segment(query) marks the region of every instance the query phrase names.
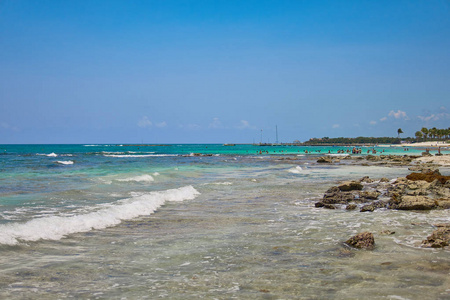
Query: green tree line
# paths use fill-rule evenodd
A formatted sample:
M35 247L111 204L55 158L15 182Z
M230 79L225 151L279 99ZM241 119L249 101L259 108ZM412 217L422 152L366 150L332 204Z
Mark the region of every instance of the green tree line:
M434 127L430 129L423 127L420 131L416 131L415 136L418 141L424 141L445 140L450 138L450 128L444 129L439 129L435 127Z

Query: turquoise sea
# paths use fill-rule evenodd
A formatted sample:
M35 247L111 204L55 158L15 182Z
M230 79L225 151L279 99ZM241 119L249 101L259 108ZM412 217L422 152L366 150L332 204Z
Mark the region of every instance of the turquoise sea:
M340 210L333 211L315 208L314 204L328 188L339 181L369 176L374 179L385 177L392 179L409 173L407 167L359 166L343 160L340 164L324 165L316 163L318 155L340 155L350 147L315 147L236 145L113 145L0 145L0 299L62 299L66 298L99 299L384 299L450 299L450 254L449 250L420 248L420 244L434 229L432 224L450 221L448 210L423 212L379 210L372 213ZM349 250L342 243L352 235L364 231L375 232L376 248L372 251ZM377 154L420 154L424 149L405 149L397 147L376 147ZM372 153L373 147L362 147L362 156ZM395 231L395 235L380 235L381 230ZM441 168L443 174L449 173L449 169Z

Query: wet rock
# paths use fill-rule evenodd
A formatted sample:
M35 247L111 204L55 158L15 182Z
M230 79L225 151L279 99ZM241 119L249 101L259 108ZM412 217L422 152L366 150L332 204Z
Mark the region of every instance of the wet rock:
M330 157L329 157L323 156L325 157L320 157L317 161L317 163L333 163L333 159Z
M426 157L431 156L433 155L428 152L422 152L422 156Z
M346 191L361 190L363 189L363 185L359 182L355 181L347 181L345 182L344 182L340 185L338 187L340 191Z
M390 181L388 178L383 177L383 178L380 179L380 183L386 183Z
M361 249L373 249L375 243L373 234L369 232L364 232L356 235L352 237L348 240L345 243L350 246Z
M425 196L402 196L401 198L401 202L395 205L391 205L391 208L399 210L429 210L435 208L436 208L436 203L434 200L429 198Z
M321 201L320 201L316 203L315 202L315 207L320 208L322 207L328 209L336 209L336 206L335 206L331 204L325 203Z
M357 207L357 205L355 204L350 204L346 206L346 210L355 210Z
M339 192L335 192L327 193L325 194L322 200L323 203L328 204L345 204L347 203L355 200L355 196L352 193L348 192L343 192L337 191Z
M369 176L365 176L358 181L361 183L371 183L375 181L371 179L370 180Z
M449 245L450 241L450 224L440 224L442 225L429 236L428 235L427 239L422 241L422 247L441 248Z
M382 194L378 191L374 190L370 191L361 191L359 194L360 198L366 199L369 200L375 200Z
M430 183L434 181L434 180L438 180L440 183L445 184L449 179L450 181L450 176L443 176L439 174L433 173L429 172L431 173L412 173L406 176L407 179L413 181L419 181L417 180L425 181Z
M388 230L384 230L380 232L380 234L385 235L391 235L395 234L395 231Z
M438 199L436 200L437 204L438 207L442 209L450 209L450 199L448 198L446 199Z
M384 208L386 207L386 203L383 201L377 201L370 204L366 205L364 205L360 210L360 212L366 212L368 211L373 212L375 209L380 208Z
M368 155L366 157L367 160L374 161L381 161L382 159L380 156Z

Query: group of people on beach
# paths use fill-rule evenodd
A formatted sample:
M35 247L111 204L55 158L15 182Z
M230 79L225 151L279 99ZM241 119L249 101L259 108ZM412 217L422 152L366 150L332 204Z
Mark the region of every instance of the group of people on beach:
M353 147L353 149L352 150L348 149L341 149L337 150L338 155L339 154L362 154L362 148ZM378 152L382 153L386 151L384 150L378 150L378 151L374 148L367 150L367 154L377 154ZM320 153L322 153L321 152L320 148L319 150L304 150L305 155L306 154L311 154L315 152ZM260 150L255 152L258 154L270 154L270 152L266 150ZM331 150L328 150L328 154L332 154ZM283 150L279 150L279 152L284 152ZM278 151L272 151L275 153Z

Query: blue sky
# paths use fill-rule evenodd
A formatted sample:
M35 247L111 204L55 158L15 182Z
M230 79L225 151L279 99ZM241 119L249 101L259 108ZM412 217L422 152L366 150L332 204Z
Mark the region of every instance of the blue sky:
M312 137L397 136L397 128L402 128L407 137L422 127L450 128L450 1L300 1L213 1L39 1L1 0L0 5L0 143L240 143L260 141L262 129L264 142L275 142L275 128L278 124L279 141L307 140Z

